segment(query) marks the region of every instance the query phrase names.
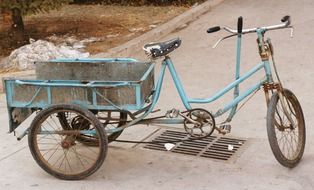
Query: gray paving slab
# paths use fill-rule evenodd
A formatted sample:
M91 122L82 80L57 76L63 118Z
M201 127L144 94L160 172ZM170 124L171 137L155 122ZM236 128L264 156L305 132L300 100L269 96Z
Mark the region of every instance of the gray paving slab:
M237 17L241 15L244 19L244 27L251 27L275 24L280 22L281 17L288 14L292 16L292 22L295 27L294 38L289 38L290 31L286 30L269 32L267 35L272 38L275 49L277 64L284 85L293 90L301 102L305 116L307 129L307 142L303 160L295 169L288 169L279 165L272 154L267 139L265 118L266 114L266 108L263 92L258 93L238 114L232 123L232 136L251 139L248 146L234 162L220 162L189 156L181 156L167 152L163 153L145 150L124 145L111 147L106 161L99 171L86 180L71 182L58 180L45 173L33 160L27 147L27 138L18 143L12 135L6 134L8 124L3 97L1 96L0 108L1 136L0 141L2 145L0 149L0 189L129 189L244 189L277 189L309 190L314 189L314 150L313 145L314 141L313 116L314 112L312 96L313 91L314 61L313 53L314 45L314 2L310 0L276 0L228 0L200 18L182 30L169 35L163 40L179 36L183 41L182 46L171 55L188 95L192 97L208 97L230 82L234 78L235 58L235 39L226 40L216 49L211 48L218 38L227 34L221 31L213 34L206 34L207 27L218 25L236 26ZM181 109L183 108L170 77L167 75L158 107L165 111L174 107ZM246 35L243 43L242 72L246 71L260 61L257 51L255 35ZM135 129L137 132L126 131L125 137L132 138L132 134L138 138L147 136L147 131ZM224 102L230 100L231 94L216 103L202 106L209 110L214 110ZM240 87L242 91L255 81L252 80ZM145 54L137 54L133 56L141 59L145 58ZM261 75L252 78L256 80L260 79Z

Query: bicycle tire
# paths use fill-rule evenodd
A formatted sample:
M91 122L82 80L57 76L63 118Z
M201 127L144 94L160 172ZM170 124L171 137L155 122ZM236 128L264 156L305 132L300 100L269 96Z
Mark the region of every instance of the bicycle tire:
M284 89L283 92L284 98L287 104L288 110L296 125L295 129L287 118L287 122L283 119L287 117L282 108L280 109L281 104L279 99L279 95L277 92L273 94L268 106L267 117L267 131L269 143L272 151L277 161L282 165L289 168L293 168L299 163L302 158L304 151L306 139L306 133L304 117L302 109L300 104L296 96L288 89ZM282 140L289 140L286 135L289 135L290 139L294 139L294 141L281 145ZM285 152L285 148L289 152L287 153ZM295 141L296 145L295 147L293 144ZM297 136L297 140L293 138ZM288 125L285 123L289 122Z
M61 105L55 105L41 111L37 115L32 122L28 138L29 147L33 157L39 166L48 173L60 179L67 180L79 180L88 177L97 171L103 163L107 155L108 145L106 134L100 121L91 112L76 105L63 104ZM63 113L72 114L83 118L90 122L95 127L91 129L88 129L92 135L93 129L98 141L98 146L94 147L86 146L81 140L76 138L83 132L79 130L69 129L64 129L58 119L58 113Z

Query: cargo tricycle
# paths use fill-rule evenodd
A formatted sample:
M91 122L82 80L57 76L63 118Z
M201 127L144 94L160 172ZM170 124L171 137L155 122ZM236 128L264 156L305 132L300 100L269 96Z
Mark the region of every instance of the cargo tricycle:
M30 150L34 158L41 168L50 174L60 179L73 180L82 179L89 176L98 170L106 158L109 143L116 140L125 128L139 124L150 124L154 123L171 124L182 124L190 140L204 138L210 136L215 130L222 134L229 133L231 128L229 123L241 107L239 103L245 100L262 88L265 93L267 108L267 130L269 142L273 153L278 162L284 166L291 168L297 165L302 157L305 145L305 122L301 106L293 92L283 87L279 77L274 59L274 53L271 40L264 37L266 32L279 29L292 29L290 17L285 15L280 24L262 27L243 29L242 17L238 17L238 26L237 30L226 27L221 28L231 34L220 39L215 46L223 40L233 37L237 37L237 52L235 76L235 80L212 96L208 98L188 98L169 54L180 46L181 40L177 38L161 43L151 43L144 46L144 50L151 58L149 62L142 62L131 58L67 59L58 59L36 63L36 79L30 80L13 78L4 80L10 124L10 132L15 131L30 115L35 115L29 127L22 133L16 136L20 139L27 135ZM169 70L179 95L186 110L173 109L158 117L149 117L155 110L160 94L166 69ZM242 75L240 73L241 38L248 33L256 33L258 52L261 58L261 62L256 64L252 69ZM211 103L233 89L234 98L220 109L214 112L194 105ZM264 71L265 75L259 81L240 94L239 84L253 76L257 71ZM155 65L158 58L162 59L160 71L155 84ZM208 33L220 31L221 27L217 26L208 29ZM223 123L217 123L217 118L224 115L228 113Z

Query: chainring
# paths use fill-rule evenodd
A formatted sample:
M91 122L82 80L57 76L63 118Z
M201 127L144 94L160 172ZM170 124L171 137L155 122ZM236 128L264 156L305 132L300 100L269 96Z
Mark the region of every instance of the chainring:
M213 132L215 128L215 120L211 113L204 109L198 108L197 109L189 110L184 121L184 125L185 131L193 137L205 137L210 136Z

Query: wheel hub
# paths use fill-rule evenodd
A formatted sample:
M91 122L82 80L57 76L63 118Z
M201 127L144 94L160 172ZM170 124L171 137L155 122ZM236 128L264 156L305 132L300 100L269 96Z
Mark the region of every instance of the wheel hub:
M61 147L64 149L68 149L76 144L75 141L74 137L72 136L68 136L63 140L61 142Z

